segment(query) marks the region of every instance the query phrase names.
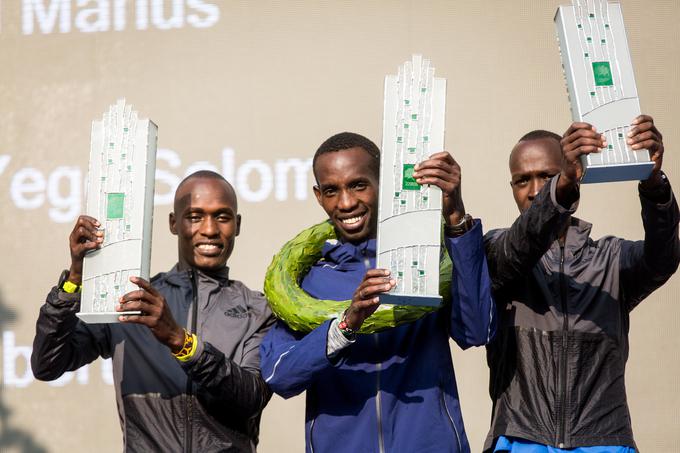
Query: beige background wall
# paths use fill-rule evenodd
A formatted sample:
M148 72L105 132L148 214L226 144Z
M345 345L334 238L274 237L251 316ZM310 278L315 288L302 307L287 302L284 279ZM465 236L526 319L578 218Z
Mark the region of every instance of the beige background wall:
M121 439L111 386L107 384L99 361L58 387L33 381L26 368L38 307L68 261L67 237L80 204L78 190L86 172L90 122L121 96L159 124L158 203L155 209L152 272L168 270L176 260L175 240L167 230L169 186L200 160L235 173L244 225L231 264L233 276L260 290L271 255L296 232L324 217L311 194L311 174L305 170L297 180L287 166L304 163L325 138L341 130L357 131L380 143L383 77L416 52L431 58L439 76L448 78L447 147L463 167L464 195L468 211L483 219L486 229L508 225L517 214L508 186L507 153L520 135L537 127L563 132L571 122L552 20L558 0L340 1L152 1L0 0L0 302L0 376L0 451L120 451ZM633 312L631 326L631 350L627 378L634 429L642 451L676 452L679 441L680 306L677 299L680 280L676 277ZM676 0L624 0L623 7L643 110L655 117L666 143L665 171L677 186L680 176L680 104L680 6ZM579 216L595 223L594 235L613 234L642 238L635 182L583 187ZM479 451L488 425L490 406L486 391L488 374L482 349L464 352L452 347L468 434L474 451ZM285 401L275 397L263 414L261 452L295 452L303 450L303 397Z

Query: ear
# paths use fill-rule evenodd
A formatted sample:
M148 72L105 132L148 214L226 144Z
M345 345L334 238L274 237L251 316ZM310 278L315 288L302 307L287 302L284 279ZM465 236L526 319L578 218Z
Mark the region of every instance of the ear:
M316 185L312 187L317 200L318 204L322 206L322 194L320 188Z
M236 217L236 231L235 236L237 236L240 234L241 220L241 216L239 213Z
M176 218L174 212L170 212L169 217L169 226L170 232L174 235L178 235L176 223Z

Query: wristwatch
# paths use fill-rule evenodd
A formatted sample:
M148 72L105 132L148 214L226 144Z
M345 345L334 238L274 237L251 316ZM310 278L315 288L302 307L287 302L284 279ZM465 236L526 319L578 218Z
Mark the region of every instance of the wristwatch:
M670 197L670 184L666 175L660 170L659 175L662 182L657 186L651 189L644 188L643 181L640 181L638 185L640 193L644 195L647 199L658 202L660 201L662 202L668 200Z
M76 293L81 291L81 285L72 282L68 280L69 274L69 270L64 270L61 274L58 283L58 288L67 293L71 294Z
M466 213L459 223L452 225L444 225L444 232L446 236L452 237L456 237L461 235L465 233L471 229L473 225L473 217L469 214Z

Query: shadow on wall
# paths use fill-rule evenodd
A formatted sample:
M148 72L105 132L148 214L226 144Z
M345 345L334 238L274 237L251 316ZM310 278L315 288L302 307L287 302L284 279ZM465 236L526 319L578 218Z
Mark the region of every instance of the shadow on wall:
M48 449L37 443L32 434L20 428L13 427L11 424L11 411L4 403L3 396L4 384L0 382L0 451L17 451L27 453L46 453ZM6 305L0 293L0 332L4 331L8 326L16 321L16 312Z

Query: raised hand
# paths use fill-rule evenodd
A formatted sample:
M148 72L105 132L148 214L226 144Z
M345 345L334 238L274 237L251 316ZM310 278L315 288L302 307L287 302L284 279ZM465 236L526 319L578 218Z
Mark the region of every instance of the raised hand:
M655 125L652 117L647 115L640 115L633 120L631 129L628 134L627 142L633 150L647 149L651 160L655 164L651 174L647 181L652 182L659 178L659 173L662 167L664 150L663 139L662 135Z
M465 214L465 208L462 200L461 187L461 170L459 165L453 158L449 152L443 151L434 154L424 161L415 166L413 176L418 184L422 185L429 184L439 187L442 191L442 214L447 224L452 225L458 224Z
M141 311L141 315L120 315L119 320L123 323L141 324L147 326L158 341L170 348L172 352L179 352L182 348L184 341L184 331L175 321L164 297L147 281L138 277L131 277L130 281L141 289L126 293L120 300L120 304L116 307L116 311Z
M71 259L71 265L68 280L76 284L80 285L82 281L82 271L84 256L90 251L95 250L100 248L104 239L104 232L99 230L100 224L95 218L84 215L79 216L69 237L69 243Z

